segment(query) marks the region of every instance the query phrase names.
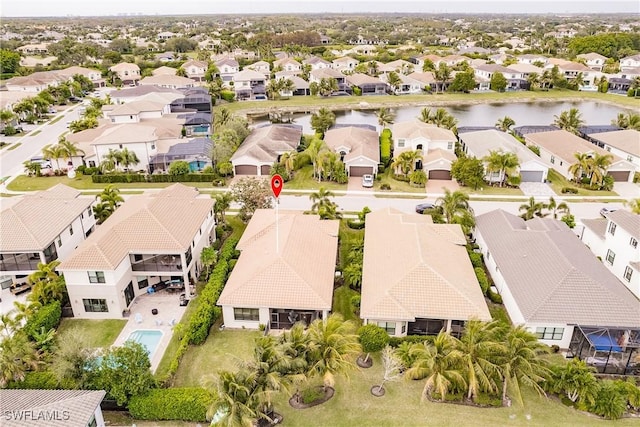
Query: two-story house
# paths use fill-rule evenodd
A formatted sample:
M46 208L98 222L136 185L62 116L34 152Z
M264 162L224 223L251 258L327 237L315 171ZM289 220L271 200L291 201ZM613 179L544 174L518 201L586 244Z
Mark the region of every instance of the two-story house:
M482 65L479 65L474 68L474 72L475 76L481 79L491 80L492 76L496 73L500 73L507 79L507 89L513 90L524 89L528 89L528 82L523 77L522 73L504 66L495 64L486 64Z
M605 214L605 218L589 219L583 219L584 229L581 235L581 239L602 262L607 269L617 277L636 297L640 299L640 250L637 245L640 240L640 215L633 214L625 209L613 211Z
M354 71L356 67L359 63L359 61L355 59L348 56L338 58L332 61L332 68L346 74Z
M49 263L56 260L63 260L70 256L78 245L94 231L96 222L92 209L94 197L81 197L81 191L59 184L47 190L23 196L14 203L9 205L0 212L0 275L11 277L11 283L20 284L26 282L28 275L37 270L38 263Z
M123 85L128 85L133 86L137 85L138 80L140 80L141 76L140 69L137 64L123 62L113 66L108 69L115 74L122 82Z
M315 70L327 68L331 68L332 67L332 63L321 58L316 56L312 56L302 61L302 65L307 65L311 67L311 70Z
M302 68L302 66L299 62L292 58L285 58L277 60L273 63L274 68L279 68L283 71L300 72Z
M77 75L81 75L91 80L95 87L102 87L106 86L106 82L102 75L100 70L91 69L83 67L76 66L72 66L61 70L56 71L59 75L67 76L69 80L72 80L73 76Z
M193 60L189 60L183 64L181 68L185 70L187 77L195 81L202 82L204 78L206 72L208 68L208 65L206 61Z
M262 61L262 60L246 66L245 69L247 69L255 71L262 73L265 77L267 79L270 77L271 73L271 65L266 61Z
M589 53L577 55L577 58L581 59L585 61L586 66L593 70L598 71L602 71L602 70L607 59L607 57L594 52Z
M636 54L634 55L628 56L620 60L620 67L622 71L629 69L637 68L640 67L640 54Z
M266 79L263 73L249 69L246 69L233 75L234 90L236 95L236 99L239 100L250 99L257 95L264 95L266 92Z
M238 62L235 59L227 58L216 62L216 65L219 71L222 81L228 85L233 79L233 77L240 69Z
M76 318L100 319L114 319L124 317L135 298L166 286L183 287L191 293L195 292L194 284L202 267L200 257L203 248L210 245L215 238L214 201L207 198L198 198L198 190L181 184L174 184L158 193L133 196L121 206L68 258L57 269L64 275L73 312Z

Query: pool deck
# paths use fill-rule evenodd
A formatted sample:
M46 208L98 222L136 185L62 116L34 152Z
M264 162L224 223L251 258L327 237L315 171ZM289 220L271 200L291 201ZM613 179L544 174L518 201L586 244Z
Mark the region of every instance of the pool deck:
M156 348L153 356L151 360L151 369L154 373L162 358L172 336L173 330L171 324L174 319L176 324L180 321L187 307L181 307L179 304L179 293L172 294L165 291L161 291L153 294L146 294L139 296L135 299L130 307L130 315L127 323L113 344L119 346L123 345L133 331L138 330L158 330L164 332ZM152 315L152 309L158 309L158 315Z

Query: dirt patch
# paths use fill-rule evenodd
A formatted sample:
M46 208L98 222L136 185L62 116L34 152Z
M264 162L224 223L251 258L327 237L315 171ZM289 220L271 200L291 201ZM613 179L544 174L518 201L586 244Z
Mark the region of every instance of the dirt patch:
M380 397L384 396L386 391L385 391L384 387L380 387L379 385L373 385L370 390L372 395L376 397Z

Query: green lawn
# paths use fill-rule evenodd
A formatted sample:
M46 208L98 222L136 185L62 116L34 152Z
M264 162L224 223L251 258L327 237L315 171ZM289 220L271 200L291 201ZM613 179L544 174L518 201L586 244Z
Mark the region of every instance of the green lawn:
M23 143L14 143L10 145L7 149L7 151L10 151L15 149L21 145Z
M90 347L107 347L113 344L116 339L127 322L126 320L117 319L101 320L71 319L66 318L62 320L57 332L61 336L63 336L75 328L79 328L87 334Z
M246 101L220 104L214 108L226 108L234 113L238 112L246 114L260 114L265 113L274 108L279 108L285 111L314 111L322 107L337 109L364 108L372 109L384 106L392 107L397 106L424 105L451 105L474 104L493 102L526 102L551 101L555 102L585 100L609 103L625 108L638 109L638 100L629 97L591 92L560 90L551 90L549 91L521 92L512 92L500 93L494 92L463 94L458 93L405 95L401 96L385 95L372 97L360 96L330 97L326 98L307 96L296 96L287 100L265 101ZM362 107L361 103L367 104Z
M228 329L218 332L219 323L217 323L203 345L190 347L183 358L175 377L174 386L179 387L200 386L209 374L214 374L220 370L236 370L238 361L250 359L253 350L254 339L260 336L262 332L251 330L234 330Z
M295 171L293 179L285 183L283 188L286 192L287 189L304 190L316 190L322 187L329 190L347 190L347 184L338 184L334 182L324 181L318 182L318 179L312 177L313 171L312 165L307 165Z
M469 187L460 187L460 191L461 191L470 195L482 196L487 195L492 195L515 196L523 196L524 198L524 193L518 188L499 187L487 186L478 190L474 190Z
M360 318L354 312L351 303L351 297L359 295L359 293L347 286L344 285L336 289L335 288L333 299L333 306L332 310L334 313L338 313L342 315L345 320L353 320L359 323L361 322Z
M355 230L348 227L346 220L341 220L339 230L339 262L343 269L347 264L347 257L351 249L351 242L355 239L360 236L362 239L364 236L364 230Z
M107 184L102 184L92 183L91 176L85 175L79 175L72 179L66 176L55 176L31 177L24 175L20 175L10 183L7 188L13 191L32 191L45 190L52 187L57 184L61 183L80 190L99 189L105 188ZM122 189L131 188L135 189L142 188L164 188L174 183L144 183L118 183L114 184L117 188ZM211 183L201 182L184 182L183 185L201 188L213 187Z
M41 133L41 130L37 130L32 132L31 132L27 135L30 136L35 136Z
M563 187L572 187L578 189L578 196L618 196L618 194L613 191L598 191L590 190L579 187L574 183L569 181L557 171L553 169L549 169L548 174L548 180L550 181L550 185L554 192L559 195L563 195L561 191ZM563 194L569 196L574 194Z
M420 187L413 186L408 182L401 181L394 179L391 168L387 168L382 174L379 174L380 180L375 179L374 184L374 188L377 192L382 190L380 188L382 184L387 184L392 188L388 191L396 192L400 192L415 193L422 194L422 196L426 196L426 190L424 186Z

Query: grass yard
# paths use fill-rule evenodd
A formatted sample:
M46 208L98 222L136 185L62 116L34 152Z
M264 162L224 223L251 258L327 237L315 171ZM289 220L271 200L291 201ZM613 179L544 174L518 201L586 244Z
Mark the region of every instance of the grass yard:
M554 192L558 195L572 196L575 194L562 194L561 190L565 187L572 187L578 189L577 196L618 196L618 194L613 191L598 191L585 189L578 186L574 183L569 181L557 171L553 169L549 169L548 174L548 180L550 181L550 185Z
M479 196L491 195L514 196L523 196L524 198L524 193L518 188L498 187L488 186L478 190L474 190L470 187L460 187L460 191L461 191L470 195Z
M35 136L41 133L41 130L37 130L32 132L31 132L27 135L30 136Z
M424 197L426 194L426 190L424 186L419 187L413 186L408 182L400 181L393 178L391 168L387 168L384 173L380 174L381 180L374 180L374 189L377 191L381 191L380 186L383 184L387 184L392 188L388 191L397 192L401 192L421 194Z
M45 190L61 183L80 190L103 189L107 184L102 184L92 183L91 176L85 175L79 175L72 179L68 178L66 175L62 176L55 176L33 177L24 175L20 175L10 182L7 188L13 191L34 191ZM114 184L118 189L164 188L174 183L153 183L140 182L136 183L116 183ZM205 187L212 187L212 183L200 182L183 182L184 185L200 188Z
M15 149L21 145L23 143L12 143L7 149L7 151L10 151Z
M254 344L254 339L260 336L262 332L251 330L233 330L229 329L218 331L219 322L213 326L213 330L203 345L190 347L183 358L175 377L174 386L179 387L201 386L203 381L210 374L214 374L221 370L236 370L238 361L250 359Z
M112 345L127 322L127 320L116 319L100 320L72 319L63 318L57 332L61 336L63 336L76 328L80 329L86 333L90 347L107 347Z
M295 171L294 178L284 184L285 192L287 189L302 190L316 190L322 187L329 190L347 190L347 184L339 184L334 182L324 181L318 182L318 179L312 177L313 171L312 165L307 165Z
M351 249L351 244L353 240L359 238L364 239L364 229L360 230L355 230L348 227L346 220L341 220L339 230L339 260L341 268L344 268L348 262L347 257Z
M359 293L347 286L344 285L334 290L333 303L333 312L341 314L345 320L353 320L359 323L361 322L360 318L354 312L351 303L351 297L359 295Z

